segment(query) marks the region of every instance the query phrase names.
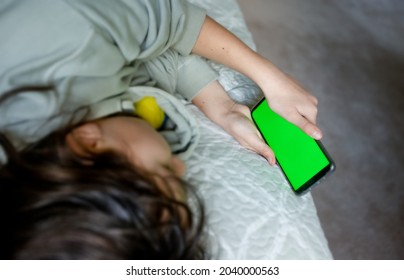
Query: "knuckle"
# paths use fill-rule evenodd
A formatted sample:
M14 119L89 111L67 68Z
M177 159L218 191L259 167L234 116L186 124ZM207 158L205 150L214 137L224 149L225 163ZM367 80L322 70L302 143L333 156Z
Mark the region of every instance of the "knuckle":
M318 108L316 107L315 106L312 110L313 114L316 115L318 114Z

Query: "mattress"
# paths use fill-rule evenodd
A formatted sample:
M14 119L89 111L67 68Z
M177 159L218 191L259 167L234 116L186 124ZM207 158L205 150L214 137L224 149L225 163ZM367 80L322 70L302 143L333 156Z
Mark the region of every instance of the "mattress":
M188 109L197 120L201 136L192 156L187 160L187 171L184 178L195 186L199 195L204 202L207 222L206 229L207 250L212 259L332 259L332 255L317 215L316 208L311 195L295 196L279 168L270 166L265 159L241 146L237 141L208 119L194 105L188 105ZM210 0L189 0L206 9L210 15L233 32L253 48L255 47L251 35L246 26L237 2L233 0L214 1ZM219 80L232 98L241 103L252 105L260 99L261 93L255 84L245 77L220 65L211 64L220 74Z

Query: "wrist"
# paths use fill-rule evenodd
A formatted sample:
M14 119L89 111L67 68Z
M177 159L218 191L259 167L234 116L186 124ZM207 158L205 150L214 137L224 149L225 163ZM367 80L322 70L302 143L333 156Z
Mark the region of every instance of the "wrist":
M263 60L256 68L254 80L257 84L263 91L265 96L268 98L276 92L288 78L287 78L286 74L281 71L272 63L264 58L262 58Z
M233 100L229 99L227 100L223 100L216 108L215 112L208 116L212 121L227 131L228 124L229 122L229 118L233 111L233 109L236 104Z
M244 119L250 115L250 109L246 105L235 103L237 102L232 101L231 103L226 104L227 106L225 110L223 110L221 117L216 123L221 127L228 133L231 135L234 135L234 125L240 122L240 120Z
M192 101L207 117L218 125L222 126L223 120L228 113L232 108L235 103L227 94L219 83L218 81L214 81L202 89Z

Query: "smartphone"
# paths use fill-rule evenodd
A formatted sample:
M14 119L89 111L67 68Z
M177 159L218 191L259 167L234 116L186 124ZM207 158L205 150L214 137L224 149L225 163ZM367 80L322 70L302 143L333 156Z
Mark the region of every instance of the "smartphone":
M295 125L289 122L271 110L264 97L252 110L252 119L266 142L274 152L277 162L293 190L297 194L303 194L316 185L328 175L335 170L335 164L320 141L313 139Z

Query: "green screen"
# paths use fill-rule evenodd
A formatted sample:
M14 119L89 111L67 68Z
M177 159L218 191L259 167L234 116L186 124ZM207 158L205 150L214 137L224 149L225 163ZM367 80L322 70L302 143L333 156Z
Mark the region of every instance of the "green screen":
M330 162L325 155L315 140L306 134L298 127L290 123L272 111L264 100L252 111L252 116L257 126L261 132L264 138L274 152L278 162L293 188L296 191L313 177L330 164Z

